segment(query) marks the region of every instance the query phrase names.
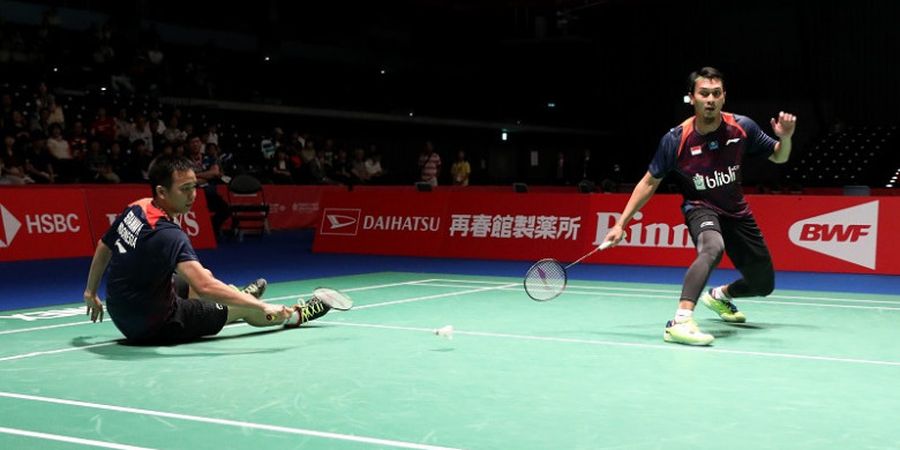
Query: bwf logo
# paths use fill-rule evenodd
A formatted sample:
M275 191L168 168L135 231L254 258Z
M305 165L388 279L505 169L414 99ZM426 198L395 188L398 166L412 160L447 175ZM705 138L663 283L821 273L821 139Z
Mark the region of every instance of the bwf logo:
M876 266L877 234L878 216L878 201L870 202L802 220L795 223L789 228L789 237L792 243L798 246L842 260L874 270Z
M361 209L335 208L326 208L323 213L323 217L320 229L320 234L325 235L337 235L354 236L358 233Z
M0 248L6 248L10 246L17 233L21 227L21 222L13 216L11 212L4 207L1 203L0 206L0 221L2 221L3 239L0 239Z

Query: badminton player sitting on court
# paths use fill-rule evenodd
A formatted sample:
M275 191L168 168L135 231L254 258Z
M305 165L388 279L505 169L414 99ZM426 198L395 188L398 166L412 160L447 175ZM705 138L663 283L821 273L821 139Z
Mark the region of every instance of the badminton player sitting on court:
M623 230L634 215L652 196L665 176L671 174L680 186L684 197L682 212L697 249L697 257L686 272L678 309L674 318L666 323L664 341L694 345L708 345L715 337L701 331L692 316L698 298L727 322L746 322L745 315L732 303L734 298L769 295L774 288L774 270L770 254L750 209L741 192L740 179L741 162L744 156L764 156L774 163L785 163L788 159L797 117L783 112L770 122L778 141L765 134L755 122L744 116L722 112L725 96L724 77L717 69L705 67L689 76L689 96L695 115L664 135L645 175L635 188L618 222L604 239L618 243L624 236ZM718 265L725 251L741 274L742 278L702 293L712 270Z
M225 324L242 320L253 326L296 326L324 315L331 308L316 298L292 307L265 303L259 300L266 288L266 280L260 279L241 290L220 281L200 263L187 235L174 221L174 217L188 212L195 201L198 182L191 161L183 157L159 156L151 164L148 174L154 197L139 200L128 206L116 219L98 243L90 268L84 296L88 314L94 322L103 320L104 308L96 292L108 265L107 288L107 306L115 326L131 341L146 343L180 343L219 333Z

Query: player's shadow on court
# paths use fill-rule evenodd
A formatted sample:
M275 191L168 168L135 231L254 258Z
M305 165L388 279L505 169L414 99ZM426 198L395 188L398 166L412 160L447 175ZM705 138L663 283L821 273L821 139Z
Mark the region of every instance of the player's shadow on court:
M200 351L189 351L167 352L163 349L184 349L194 347L205 342L222 340L270 333L278 330L262 330L254 332L237 335L207 338L192 342L172 344L134 343L123 338L104 342L92 342L89 337L75 337L70 342L73 347L85 347L86 351L107 359L125 361L164 358L197 357L210 357L231 356L253 354L271 354L285 351L295 347L276 347L252 349L204 349Z
M761 322L745 323L732 323L719 319L710 319L715 323L741 329L754 330L765 330L781 328L810 329L820 329L821 327L809 324L776 323L765 323Z

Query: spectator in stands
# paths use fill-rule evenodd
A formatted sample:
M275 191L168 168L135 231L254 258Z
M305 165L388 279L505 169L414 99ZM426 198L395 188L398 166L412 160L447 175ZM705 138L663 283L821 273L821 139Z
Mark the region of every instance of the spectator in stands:
M320 150L316 152L316 156L303 164L308 180L311 184L316 184L320 185L327 184L335 184L335 182L328 177L325 163L324 152ZM307 141L308 145L312 141Z
M170 118L168 126L163 136L166 142L173 143L177 143L184 142L187 137L186 133L179 128L179 120L177 116L174 115Z
M603 176L601 183L601 188L603 192L617 192L619 186L624 180L620 164L616 162L612 162L604 167Z
M107 115L106 108L100 107L97 111L97 115L95 119L91 124L90 129L90 135L99 140L103 145L108 146L116 139L116 124L115 120Z
M615 244L625 237L624 229L639 210L650 200L665 177L669 175L679 183L684 199L681 209L698 254L686 273L675 317L665 324L664 341L692 345L709 345L715 338L702 332L693 318L693 311L698 299L726 322L743 323L747 317L732 303L734 298L769 295L774 288L775 276L771 257L761 232L741 191L740 176L741 163L754 156L765 157L776 163L785 163L790 155L796 123L796 116L783 112L769 122L779 141L769 136L751 119L722 111L725 101L724 75L714 68L705 67L689 75L688 94L695 115L669 131L663 137L645 175L636 185L618 221L607 234L603 241ZM730 284L703 291L711 273L726 252L742 277Z
M52 95L46 83L40 82L37 86L37 91L35 95L34 100L35 111L39 111L42 109L47 109L49 110L51 102Z
M58 124L65 129L65 116L64 111L62 106L55 101L55 97L51 95L48 98L49 103L46 109L50 112L47 118L47 122L51 125Z
M134 183L142 183L148 180L149 167L154 155L143 139L138 139L131 143L132 147L130 159L130 166L129 173L127 177L128 181Z
M118 141L115 141L110 145L109 150L108 163L112 172L116 174L122 181L131 181L127 176L131 168L131 163L122 152L121 145Z
M471 168L470 164L466 158L465 151L460 149L457 154L457 159L451 167L451 173L453 180L453 184L459 186L468 186L471 172Z
M128 117L128 113L125 108L121 108L118 113L115 119L116 139L121 140L128 141L130 137L132 130L133 126Z
M4 124L5 127L12 123L13 119L13 112L16 110L11 95L7 93L4 93L0 102L0 119Z
M6 129L10 130L17 138L28 138L31 127L27 123L25 116L19 111L12 111L12 119L11 123L6 124Z
M186 137L185 142L186 144L189 137L194 135L194 127L192 123L188 122L183 126L183 131Z
M4 136L3 150L0 156L0 185L21 185L35 182L26 173L24 159L19 149L16 145L16 138L12 135L8 134Z
M164 140L164 136L166 129L165 125L160 118L160 113L154 110L151 114L148 124L150 130L153 137L154 143L157 144Z
M53 159L48 150L46 144L46 139L41 134L35 134L31 139L31 144L25 156L25 169L27 174L38 183L54 183L56 178L53 166Z
M592 156L592 150L585 148L582 152L582 157L581 164L577 177L578 181L586 180L591 182L595 182L598 172L598 159Z
M287 153L283 150L277 150L275 153L271 171L271 178L275 184L291 184L295 181L291 169L291 162L288 157Z
M420 172L420 181L426 182L434 186L438 186L438 178L440 173L441 163L441 158L434 150L432 142L427 141L421 154L418 161L418 165Z
M354 184L355 181L351 172L351 162L348 157L348 154L344 147L336 150L336 155L331 164L328 163L328 154L323 148L322 153L327 172L330 167L329 178L340 184Z
M241 320L253 326L269 326L282 325L295 327L326 314L335 304L317 298L291 308L259 301L267 285L263 278L240 290L221 282L200 264L187 235L175 222L175 218L190 211L196 196L197 179L187 159L160 158L154 161L150 175L153 196L133 203L113 223L98 244L91 264L83 297L88 314L94 322L103 320L104 308L97 294L104 273L109 269L107 280L107 302L114 324L130 341L151 344L170 344L192 341L204 336L217 334L225 324Z
M567 168L565 152L563 151L558 151L555 165L554 170L554 184L559 185L564 185L568 184Z
M49 120L50 112L47 108L43 108L39 110L38 115L33 118L31 122L30 131L35 132L35 131L39 132L45 136L49 135L51 133Z
M133 144L136 140L141 140L149 149L152 154L153 151L153 133L150 128L150 124L146 120L145 116L139 113L129 131L128 140Z
M369 182L370 178L366 165L365 149L361 147L354 148L354 155L349 165L350 169L350 173L354 184L367 183Z
M216 186L222 182L222 173L216 146L211 154L205 153L206 148L199 137L195 135L188 138L189 150L189 158L193 165L199 187L203 189L209 211L213 214L212 221L213 230L218 239L221 234L221 225L228 219L230 212L229 206L219 194Z
M73 160L74 157L69 142L63 135L61 126L57 125L53 125L50 130L50 136L47 140L47 146L50 153L57 161L66 161Z
M313 139L308 138L305 140L305 144L300 153L301 158L304 163L308 163L317 157L317 152L315 147L315 143Z
M206 134L203 136L205 137L204 141L208 144L212 144L219 145L219 135L217 131L217 125L213 124L208 125Z
M330 138L326 138L322 149L324 157L324 161L327 166L334 166L335 159L338 152L334 139ZM332 167L332 170L338 170L336 167ZM345 154L345 161L346 159L346 152Z
M74 159L81 161L83 160L87 150L88 140L87 136L85 135L83 125L81 121L75 121L73 124L72 130L68 139L69 145Z
M85 158L85 170L87 174L86 179L94 182L107 183L119 183L120 179L118 175L114 173L110 165L108 155L102 150L102 146L99 141L95 140L90 142L87 154Z
M376 183L381 182L385 174L384 170L381 163L381 155L373 145L371 148L369 156L365 162L365 169L368 175L369 183Z

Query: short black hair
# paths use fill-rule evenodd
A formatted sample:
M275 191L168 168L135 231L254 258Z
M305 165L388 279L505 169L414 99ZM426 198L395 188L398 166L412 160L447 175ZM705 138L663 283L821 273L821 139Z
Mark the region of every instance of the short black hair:
M688 85L689 93L693 94L695 87L696 80L699 78L716 79L721 80L724 90L725 80L723 73L714 67L707 66L691 73L688 78Z
M193 164L188 158L181 156L176 156L160 155L151 162L148 172L148 177L154 198L156 195L156 186L163 186L170 189L173 180L173 176L176 171L182 171L193 170Z

